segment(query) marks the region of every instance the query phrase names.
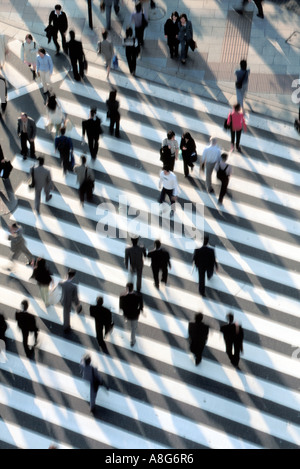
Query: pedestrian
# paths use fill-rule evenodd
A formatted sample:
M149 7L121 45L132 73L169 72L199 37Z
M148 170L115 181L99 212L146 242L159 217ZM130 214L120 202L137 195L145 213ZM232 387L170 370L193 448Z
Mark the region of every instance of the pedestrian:
M50 271L47 266L44 258L38 257L33 270L32 277L37 283L40 291L41 297L46 307L50 306L49 305L49 288L52 281L52 277Z
M110 90L109 98L106 102L107 110L107 116L110 120L110 124L109 129L110 135L114 135L114 126L115 128L115 135L118 139L120 136L120 130L119 132L120 122L119 103L116 99L117 92L116 90L112 90L111 92Z
M26 160L28 153L27 142L29 142L30 148L30 158L36 159L35 150L36 125L35 121L24 112L22 112L17 122L17 132L20 139L21 145L21 155L23 155L23 160Z
M65 116L59 103L54 93L47 97L46 106L46 111L47 117L45 128L50 134L54 126L55 128L55 136L57 136L61 128L64 127L65 120Z
M91 359L90 355L85 355L81 360L80 365L83 379L89 382L90 386L90 411L93 415L95 413L96 399L99 388L99 386L105 386L108 391L109 389L108 385L104 381L98 369L91 365Z
M72 29L69 33L70 39L66 44L66 50L69 56L71 63L73 75L76 81L80 81L80 79L84 77L84 54L83 49L82 42L75 39L75 33Z
M221 157L221 151L217 143L217 139L211 136L210 140L210 144L203 149L201 169L204 170L205 167L206 181L206 188L209 193L214 193L214 189L213 189L211 180L213 171L217 162L219 162Z
M100 348L104 353L108 354L108 350L104 339L111 331L114 324L112 319L112 315L111 311L107 308L103 306L103 297L99 296L96 300L96 305L90 305L90 315L95 319L95 323L96 335L97 341ZM103 327L104 329L104 337L103 334Z
M136 70L136 61L138 53L138 40L134 37L133 36L133 31L131 27L126 28L126 35L124 39L123 37L122 44L125 48L125 53L129 69L131 75L135 76Z
M27 265L32 265L34 260L33 256L27 247L25 240L23 236L23 228L18 223L14 222L9 228L10 234L8 238L11 242L11 246L10 248L12 253L11 260L13 263L23 253L27 258L28 262Z
M235 70L236 80L235 85L236 89L236 93L237 101L240 105L242 110L244 110L244 101L248 88L250 69L247 69L247 61L243 59L243 60L240 61L240 70Z
M161 246L160 240L155 240L154 244L155 248L146 255L151 259L151 265L155 288L159 289L159 276L160 270L162 273L161 282L167 285L168 275L168 268L172 269L171 268L170 255L166 249Z
M67 278L64 282L59 282L59 286L60 286L62 290L61 303L63 307L63 329L65 333L70 331L70 315L72 308L73 303L76 307L76 311L78 314L82 311L82 307L79 300L78 295L78 291L77 286L72 282L76 274L74 270L70 269L68 272Z
M33 76L33 80L37 79L36 78L36 66L38 50L37 45L35 41L33 41L33 38L31 34L27 34L24 41L22 42L21 47L20 55L22 62L26 64L31 69Z
M41 193L44 189L46 203L50 201L52 197L51 190L53 185L50 170L44 167L44 157L39 157L38 160L39 166L33 168L33 175L35 195L35 210L39 215L40 211L40 207Z
M264 19L264 16L262 4L263 0L253 0L258 10L257 17L262 18L260 19Z
M180 15L179 31L177 37L181 47L180 54L181 63L184 64L186 63L188 49L190 44L193 39L193 29L191 21L187 20L187 15L183 13L183 14Z
M124 261L126 269L130 268L130 276L136 275L136 289L138 292L141 290L142 280L142 274L144 262L144 257L146 257L146 250L144 246L138 245L139 238L134 236L131 240L132 246L125 249L125 256Z
M63 174L66 175L68 170L69 171L73 171L72 153L73 151L73 143L71 138L65 135L66 130L63 126L60 130L60 136L55 137L55 151L59 150L60 158L60 164L62 165L63 169Z
M1 113L3 113L5 112L7 105L7 83L4 77L0 76L0 91L1 109ZM2 114L1 115L2 118Z
M21 311L16 311L15 318L19 328L21 329L23 338L23 344L25 353L28 358L31 358L33 353L34 348L37 344L38 334L39 331L36 324L36 320L35 316L27 311L29 306L28 301L24 299L21 303L22 309ZM29 348L28 343L29 333L33 333L35 340L33 348Z
M8 328L7 323L5 317L1 312L0 315L0 342L1 340L4 344L4 352L7 344L7 339L5 335L7 328Z
M135 34L136 39L137 37L138 43L138 48L139 46L138 53L140 50L140 46L141 48L144 44L144 29L145 31L147 21L143 13L142 6L140 2L137 2L135 6L135 12L132 13L131 18L131 24L134 24Z
M241 107L239 103L238 103L233 106L232 111L228 115L227 121L227 125L230 126L231 134L231 148L230 152L234 150L234 143L236 146L236 150L242 154L242 151L240 146L240 142L242 130L247 131L247 126L245 121L243 112L241 111Z
M170 58L177 58L178 56L179 40L178 41L179 25L180 21L179 19L179 15L177 11L173 11L175 12L172 12L170 18L169 17L164 25L164 33L166 38L170 53Z
M227 164L228 154L226 153L222 153L221 156L221 160L217 162L215 168L217 173L217 177L221 182L221 186L218 200L218 204L222 206L224 196L225 196L227 192L227 188L229 183L229 179L232 173L232 169L231 165Z
M150 0L134 0L135 2L135 4L140 3L142 8L142 10L146 20L147 22L149 19L149 14Z
M179 147L178 142L175 137L176 137L175 132L171 130L167 132L167 136L162 142L162 148L166 147L167 146L168 147L170 151L167 151L165 157L162 157L163 166L165 166L169 167L170 171L174 172L175 162L177 159L178 161Z
M108 35L108 31L104 30L102 33L102 41L98 41L98 53L103 55L105 60L105 65L107 72L107 77L108 79L109 75L111 68L111 64L114 52L113 46L111 42L107 40Z
M215 253L213 248L208 246L209 236L205 234L204 238L203 247L195 249L193 257L193 262L198 270L199 280L199 292L202 297L206 297L205 290L205 276L206 274L208 279L211 279L214 273L214 269L218 270L218 264L216 260Z
M37 59L36 64L36 71L37 75L41 80L43 87L43 91L44 95L49 95L50 93L51 76L53 72L53 63L51 57L46 51L44 48L39 48L38 51Z
M220 327L220 329L223 335L226 347L226 353L228 356L230 361L235 368L239 369L240 352L243 352L243 342L244 334L242 326L237 323L234 323L234 316L232 313L228 313L227 316L228 323Z
M159 187L161 191L159 199L159 204L163 204L165 201L166 194L169 198L171 209L170 215L173 216L175 209L175 204L177 200L179 192L179 189L176 175L172 172L170 170L168 166L164 166L160 174Z
M243 15L244 13L244 11L248 2L252 1L250 0L242 0L239 8L234 8L234 9L238 14Z
M143 298L140 292L135 292L134 290L133 283L129 282L126 286L126 292L120 295L119 304L120 309L123 311L125 322L127 321L129 323L131 332L131 337L130 344L132 348L135 345L136 341L136 334L138 323L139 316L143 309Z
M94 161L96 160L99 146L99 139L101 134L103 134L103 130L101 124L101 119L97 115L97 108L91 108L90 112L89 119L82 121L82 140L84 143L85 133L87 136L89 149L92 160Z
M74 171L77 176L77 181L79 185L79 196L82 207L84 205L85 195L88 202L92 202L93 198L93 194L94 184L95 178L93 170L86 165L86 158L83 154L81 157L81 164L75 166Z
M197 366L201 362L202 358L203 351L208 338L209 330L209 326L203 323L203 313L196 313L195 315L194 322L190 321L188 325L188 337L190 350L193 354L195 359L195 365Z
M7 41L7 39L5 35L4 34L0 34L0 69L3 69L7 54L8 54Z
M182 155L184 171L184 176L187 177L189 176L189 166L191 169L191 171L193 171L194 165L197 159L196 145L194 140L189 132L185 132L182 136L180 144L180 148L182 151Z
M110 30L111 28L111 18L112 6L114 6L114 10L116 15L118 15L120 7L119 6L119 0L101 0L100 5L100 9L106 13L106 30Z
M60 47L57 38L59 32L60 32L63 50L67 54L66 39L65 34L68 28L68 21L66 13L62 9L61 5L57 4L51 12L49 18L48 25L52 27L52 38L56 48L56 55L59 55Z
M1 144L0 147L0 177L4 180L8 179L13 168L13 167L10 161L9 160L5 160L2 149Z

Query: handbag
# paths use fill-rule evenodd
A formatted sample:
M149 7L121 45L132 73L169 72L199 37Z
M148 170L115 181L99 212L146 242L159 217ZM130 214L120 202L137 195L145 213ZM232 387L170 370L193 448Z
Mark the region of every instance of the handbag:
M192 38L189 43L189 46L193 52L197 47L197 44Z
M191 163L195 163L197 161L198 155L197 157L197 153L195 150L194 152L190 154L190 161Z

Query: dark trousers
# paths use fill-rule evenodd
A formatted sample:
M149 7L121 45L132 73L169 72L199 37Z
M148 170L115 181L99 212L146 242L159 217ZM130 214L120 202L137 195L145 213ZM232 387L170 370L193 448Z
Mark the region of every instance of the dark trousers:
M196 344L192 343L190 346L190 350L193 354L194 355L196 364L198 364L201 362L202 358L203 351L205 346L205 342L200 342Z
M165 284L167 283L168 275L168 267L166 266L161 267L152 265L152 270L154 281L156 287L159 288L159 272L162 271L162 275L161 282L165 283Z
M241 135L242 130L239 130L235 131L231 130L231 142L233 146L235 142L236 139L236 146L238 149L240 145L240 141Z
M240 357L240 345L234 342L236 341L232 340L227 340L226 342L225 340L226 348L226 353L228 356L233 366L237 367L239 363Z
M27 156L28 152L27 143L27 141L29 141L30 147L30 156L31 158L35 158L35 145L34 141L30 141L27 133L21 132L20 141L21 139L21 153L23 156Z
M85 194L88 201L91 202L93 198L93 190L92 185L88 184L87 184L84 182L79 188L79 197L81 202L83 203L85 199Z
M105 334L107 334L108 333L110 329L109 326L100 324L96 324L96 336L99 347L105 352L107 352L107 347L104 340L103 329L104 327L105 329Z
M207 276L209 280L213 275L213 268L208 269L206 268L200 268L198 269L199 281L199 292L201 296L204 296L205 294L205 275L207 272Z
M35 337L35 343L36 345L38 334L38 329L37 329L33 331L22 330L23 339L23 343L24 349L26 356L28 356L31 354L32 350L32 349L29 348L28 343L29 332L33 332Z
M73 71L74 78L75 80L79 80L81 76L83 79L84 74L83 61L78 59L71 58L72 71Z
M163 187L160 195L159 202L161 205L165 200L166 195L168 195L171 205L173 202L173 189L166 189Z
M115 128L115 135L117 136L121 135L119 134L119 130L120 116L112 116L110 119L110 125L109 130L111 135L113 135L114 131L114 126Z
M221 204L223 200L223 199L226 194L229 181L229 177L228 177L221 179L221 186L219 195L219 199L218 199Z
M98 150L99 146L99 136L94 136L88 135L88 144L91 157L94 161L97 157Z
M69 169L70 171L70 160L69 162L70 157L70 153L68 150L68 153L65 153L61 152L60 155L60 161L63 167L63 171L65 175Z
M168 44L170 52L170 56L171 58L175 57L173 56L178 57L178 54L179 42L175 37L173 38L168 39Z
M183 156L183 161L184 171L184 175L187 176L189 175L189 166L192 169L194 166L193 162L192 164L189 157L184 155Z
M137 41L138 39L138 44L139 46L143 46L144 42L144 29L141 25L141 27L136 27L135 30L135 34Z
M131 46L127 46L126 49L126 56L130 73L135 73L136 67L136 48Z
M262 5L262 0L254 0L254 4L255 3L258 10L258 15L262 17L264 17Z
M58 30L54 30L52 35L53 41L55 45L57 53L60 49L60 46L58 42ZM66 44L66 40L65 33L61 31L59 31L61 36L62 46L65 53L67 50Z
M175 161L175 154L169 158L165 159L163 162L163 166L167 166L169 170L173 172L174 171Z

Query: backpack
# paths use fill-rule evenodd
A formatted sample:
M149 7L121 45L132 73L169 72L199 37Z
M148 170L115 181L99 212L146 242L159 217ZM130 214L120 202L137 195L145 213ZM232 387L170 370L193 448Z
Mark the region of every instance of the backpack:
M228 175L226 173L227 167L228 169L228 163L224 169L219 168L217 172L217 178L222 181L226 180L228 177Z
M168 145L165 145L160 148L160 160L164 163L168 161L171 157L171 151Z

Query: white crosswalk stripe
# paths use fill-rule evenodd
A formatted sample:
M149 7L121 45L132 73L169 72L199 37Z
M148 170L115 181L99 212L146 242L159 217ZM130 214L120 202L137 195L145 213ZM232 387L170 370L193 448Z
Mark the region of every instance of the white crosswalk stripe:
M34 256L44 256L53 272L53 279L56 284L68 267L77 270L79 297L83 304L83 314L71 313L72 335L65 336L62 331L62 308L59 304L45 308L29 268L17 261L14 272L8 272L9 243L6 229L0 230L0 304L9 324L7 360L0 364L0 441L3 447L44 448L53 443L62 448L178 449L217 448L253 449L262 448L297 448L300 443L299 408L299 361L293 355L293 350L300 345L299 321L300 259L299 236L299 195L296 189L300 182L299 159L296 136L290 126L256 116L249 116L249 133L242 136L242 144L248 155L230 154L233 173L230 182L231 199L225 198L224 207L217 207L216 198L205 193L202 174L196 168L193 183L183 179L182 161L176 162L175 171L179 178L181 207L186 202L185 211L178 209L174 216L174 232L164 215L164 224L156 223L159 214L158 185L160 166L158 149L168 127L173 127L178 140L185 129L194 134L200 156L210 134L217 136L221 144L228 147L228 136L221 126L229 108L190 95L147 82L112 73L111 84L118 87L121 110L121 136L127 138L116 139L108 135L105 105L108 89L103 72L90 65L89 72L90 84L78 84L65 77L60 86L59 101L75 127L71 130L77 163L84 149L81 145L81 120L87 118L91 105L97 105L105 133L101 138L98 159L93 165L96 176L94 196L98 203L80 205L75 174L63 176L51 135L45 133L45 117L38 119L37 153L45 155L45 165L50 168L55 188L52 199L46 204L42 201L41 217L32 212L34 196L26 181L32 162L16 154L12 165L26 177L15 192L20 204L10 218L23 226L28 247ZM118 307L119 297L128 279L123 260L129 231L136 231L149 250L157 237L170 251L172 264L168 285L158 290L154 287L149 261L145 260L142 291L146 305L139 321L137 344L131 349L129 334ZM200 244L200 238L186 236L193 228L200 235L204 229L213 239L220 270L207 284L208 296L202 299L198 293L198 276L191 264L193 250ZM36 315L40 331L34 362L26 358L14 315L24 297L29 299L31 312ZM241 358L241 371L235 370L228 361L220 328L230 310L245 329L244 352ZM114 330L107 340L110 355L99 353L95 338L94 321L89 315L89 307L99 295L103 295L105 305L113 310L115 322ZM86 351L92 355L93 362L102 372L110 387L110 391L100 390L97 399L98 413L93 417L88 412L89 388L80 376L79 361ZM188 350L187 333L188 322L201 310L210 332L201 365L196 367ZM112 234L117 227L123 235L114 239L100 232L103 222ZM271 138L273 134L282 136L283 144ZM179 237L184 226L185 236ZM195 217L196 204L200 210Z

